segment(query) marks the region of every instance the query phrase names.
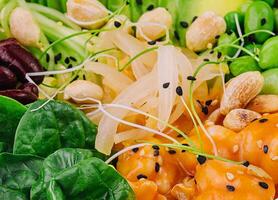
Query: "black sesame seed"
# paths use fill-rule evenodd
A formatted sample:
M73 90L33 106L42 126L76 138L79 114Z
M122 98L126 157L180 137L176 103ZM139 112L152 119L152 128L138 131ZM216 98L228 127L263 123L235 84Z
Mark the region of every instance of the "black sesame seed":
M194 16L192 19L192 24L198 17L198 16Z
M163 84L163 88L166 89L170 86L170 82L165 83Z
M256 118L251 121L252 122L254 122L258 120L258 118Z
M150 11L154 9L154 4L153 6L152 4L148 6L147 9L149 11Z
M249 161L245 161L242 165L246 167L248 167L250 165Z
M268 121L268 120L269 119L263 118L259 120L260 123L264 123Z
M160 164L159 163L155 163L155 172L159 172L160 168Z
M203 114L208 115L209 111L207 106L203 106L202 109L202 113L205 113Z
M261 21L261 26L265 25L267 22L266 18L262 18Z
M134 148L131 150L135 153L138 152L139 148L137 147L138 148Z
M183 150L180 152L184 153L187 151L185 150Z
M86 77L84 73L82 77L84 81L85 79L86 81Z
M219 39L220 37L220 35L217 35L216 34L215 39Z
M177 95L182 96L183 94L183 88L182 90L181 86L178 86L176 89L176 91Z
M56 65L60 60L61 60L62 56L61 52L60 54L59 52L56 56L55 54L54 61Z
M147 179L149 177L145 176L147 175L139 174L137 177L138 180L143 179Z
M48 64L50 60L50 56L47 52L46 57L46 61Z
M266 155L268 153L268 149L269 149L267 145L264 145L263 147L263 151Z
M114 25L117 29L118 28L122 25L120 22L116 21L115 20Z
M177 137L182 138L180 137L184 137L180 134L178 134Z
M68 66L68 69L73 67L72 63L71 65L70 63Z
M204 59L202 60L206 62L210 61L208 58L206 58Z
M68 56L64 61L67 65L68 64L70 63L70 60Z
M227 190L231 192L234 192L235 191L235 187L231 185L226 185Z
M177 153L176 152L176 151L171 149L167 152L172 155Z
M160 155L158 154L160 154L158 149L156 149L155 148L154 153L153 155L156 157Z
M252 43L255 42L255 35L253 34L249 35L247 38L248 42Z
M180 39L179 33L176 31L174 31L174 35L177 40L179 41Z
M183 143L185 144L181 144L184 146L190 146L186 143Z
M185 21L181 21L180 24L183 28L188 28L189 24Z
M222 55L222 53L220 52L217 53L217 58L220 59Z
M71 56L69 57L72 61L76 62L77 60L75 57Z
M155 45L156 43L156 41L154 39L153 41L149 41L148 44L151 45Z
M268 189L268 187L269 187L267 183L263 182L259 182L259 186L263 188L264 189Z
M136 0L136 2L138 5L142 5L143 4L143 0Z
M211 49L210 54L213 54L215 52L212 50Z
M196 81L196 78L193 76L189 76L188 75L187 80L193 81Z
M208 106L210 106L212 102L212 100L208 100L204 103Z
M156 150L159 150L160 149L159 146L155 145L153 145L152 148Z
M197 160L200 165L204 164L206 162L207 158L205 156L199 155L198 154Z

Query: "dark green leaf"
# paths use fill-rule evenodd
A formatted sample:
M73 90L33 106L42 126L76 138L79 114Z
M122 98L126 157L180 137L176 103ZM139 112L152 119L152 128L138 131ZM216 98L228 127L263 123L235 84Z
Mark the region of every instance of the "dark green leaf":
M24 194L16 190L14 190L0 186L0 199L7 200L28 200Z
M43 162L41 158L29 155L15 155L8 153L0 153L0 186L3 187L1 193L8 193L9 195L13 195L24 194L26 197L30 195L30 191L31 187L36 181L39 175L40 170ZM15 198L10 198L12 200Z
M0 97L0 141L1 145L0 152L7 151L12 152L12 148L14 140L16 129L21 118L25 112L26 112L27 108L18 102L14 100L7 97L1 96Z
M134 193L125 179L118 174L114 168L104 163L101 159L95 158L92 152L88 150L76 149L71 149L60 149L45 159L41 175L37 182L33 185L31 194L32 200L43 199L54 199L58 200L67 199L76 200L80 199L85 200L96 200L100 199L113 200L123 200L134 199Z
M83 113L70 105L62 102L51 101L38 110L34 111L33 110L41 106L46 101L37 101L30 106L20 122L16 134L14 148L14 153L22 154L31 154L45 157L59 149L64 147L79 148L89 148L93 150L95 138L97 131L97 127L92 123L89 120Z

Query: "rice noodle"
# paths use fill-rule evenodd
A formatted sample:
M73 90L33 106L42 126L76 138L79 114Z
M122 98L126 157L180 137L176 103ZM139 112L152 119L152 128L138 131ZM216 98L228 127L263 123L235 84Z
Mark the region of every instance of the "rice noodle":
M119 30L111 32L111 39L116 47L117 47L126 54L131 57L133 57L142 52L146 49L147 46L145 44L134 37L123 31ZM137 80L151 71L156 61L156 56L154 52L148 52L137 59L131 63L131 66L135 76Z
M115 144L121 143L121 142L129 140L136 140L144 138L150 136L152 136L152 134L147 132L147 131L139 129L131 129L133 130L124 131L126 132L117 133L115 136Z
M176 61L175 51L175 47L171 46L163 46L158 49L158 59L157 63L158 81L159 95L158 110L158 118L164 121L168 122L174 105L176 96L176 92L175 92L178 85L178 69ZM161 131L165 129L165 124L158 123L158 127ZM164 89L163 84L168 83L169 85L166 89L165 87Z
M128 87L133 81L123 73L122 73L118 71L114 68L109 66L108 65L97 62L89 62L85 64L85 66L84 70L88 72L92 72L100 75L103 76L104 80L103 83L106 84L106 85L117 93L119 93Z
M156 85L152 83L157 82L157 78L154 70L153 72L148 74L135 82L130 86L121 92L117 98L112 103L118 104L122 104L127 106L131 106L135 102L137 102L142 99L156 91L157 89ZM118 128L119 122L115 121L107 116L103 116L99 123L98 132L96 139L96 149L101 152L108 155L110 154L114 143L114 138ZM113 109L109 109L109 112L113 115L121 119L122 119L128 114L128 110Z

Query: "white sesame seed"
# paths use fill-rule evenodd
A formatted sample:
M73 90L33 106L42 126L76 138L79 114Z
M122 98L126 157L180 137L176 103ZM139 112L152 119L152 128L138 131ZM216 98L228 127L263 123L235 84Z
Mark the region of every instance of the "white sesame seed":
M263 116L265 116L269 115L269 113L263 113Z
M235 180L233 179L235 178L233 174L229 172L228 173L227 171L226 176L229 181Z
M233 153L234 153L238 152L239 148L239 145L234 145L233 148Z
M263 145L263 141L261 140L259 140L256 142L258 147L261 149Z
M216 106L218 104L218 100L216 99L214 100L213 100L211 104L212 106Z
M278 160L278 156L273 156L272 155L271 160L276 161Z

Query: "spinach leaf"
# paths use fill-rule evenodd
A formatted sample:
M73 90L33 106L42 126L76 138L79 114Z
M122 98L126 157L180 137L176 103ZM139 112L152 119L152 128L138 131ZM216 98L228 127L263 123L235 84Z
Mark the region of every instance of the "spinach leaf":
M15 155L8 153L1 153L0 156L0 199L5 199L9 200L18 199L24 199L30 196L30 191L31 187L36 181L39 175L40 170L43 162L42 158L34 156L28 155Z
M21 154L31 154L46 157L60 148L66 147L77 148L88 148L93 149L97 128L83 113L72 106L63 102L51 101L35 112L33 110L41 106L46 101L39 100L30 106L22 118L18 126L16 133L14 147L14 153Z
M100 199L113 200L125 200L134 199L134 194L127 181L117 173L114 168L106 164L101 160L95 157L91 151L82 149L73 149L68 148L64 149L61 149L49 156L44 161L42 170L39 180L32 186L31 195L32 200L52 199L59 200L65 199L78 200L80 199L85 200L96 200Z
M28 198L26 198L26 197L23 193L16 190L14 190L1 186L0 187L0 199L9 200L28 200Z
M27 108L18 102L14 100L7 97L1 96L0 97L0 148L0 152L6 151L8 152L12 152L12 148L14 140L16 129L21 118L25 112L26 112Z

